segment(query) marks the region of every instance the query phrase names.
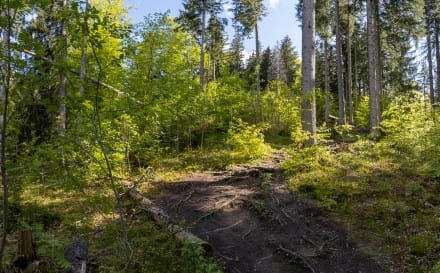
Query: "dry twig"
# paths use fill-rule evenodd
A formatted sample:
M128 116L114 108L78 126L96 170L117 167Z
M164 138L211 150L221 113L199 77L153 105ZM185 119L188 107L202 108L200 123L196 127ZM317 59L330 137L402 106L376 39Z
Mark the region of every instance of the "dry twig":
M285 248L280 245L279 244L279 249L289 254L294 257L299 259L309 268L311 272L316 273L316 271L308 259L304 256L300 254L289 249Z

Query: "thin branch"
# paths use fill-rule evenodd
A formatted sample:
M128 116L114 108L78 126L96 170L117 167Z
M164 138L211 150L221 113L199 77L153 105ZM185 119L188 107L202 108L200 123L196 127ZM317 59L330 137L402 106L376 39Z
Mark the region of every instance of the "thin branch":
M280 245L279 244L279 249L289 254L294 257L299 259L309 268L311 272L316 273L317 273L316 271L308 259L304 256L300 254L289 249L285 248Z
M233 224L222 228L218 228L214 230L206 232L204 233L214 233L227 230L232 228L242 223L243 221L244 220L241 220L237 221L237 222Z
M138 103L141 103L127 93L120 90L104 82L103 82L99 79L97 79L88 75L83 75L86 79L93 83L106 88L116 93L118 97L127 97L133 100ZM48 62L53 65L55 65L54 61L49 59L49 58L39 55L36 53L32 51L25 49L19 51L34 57ZM79 71L75 69L69 69L70 72L78 76L82 76L80 71Z
M196 220L195 219L194 224L213 214L217 211L220 210L230 204L241 196L237 195L235 197L230 200L229 200L225 202L221 205L208 213L204 215L203 215Z

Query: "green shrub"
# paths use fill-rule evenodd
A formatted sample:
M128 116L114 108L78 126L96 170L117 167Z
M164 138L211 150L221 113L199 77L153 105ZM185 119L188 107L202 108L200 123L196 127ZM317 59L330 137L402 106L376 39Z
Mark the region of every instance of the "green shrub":
M360 100L356 109L355 110L355 121L356 125L366 130L369 128L370 113L369 98L368 96L363 96Z
M256 159L261 158L268 155L270 151L270 146L265 143L264 140L263 130L265 129L265 126L248 125L240 121L238 123L232 126L228 131L227 138L226 142L228 146L236 152L238 156L243 157L249 159Z

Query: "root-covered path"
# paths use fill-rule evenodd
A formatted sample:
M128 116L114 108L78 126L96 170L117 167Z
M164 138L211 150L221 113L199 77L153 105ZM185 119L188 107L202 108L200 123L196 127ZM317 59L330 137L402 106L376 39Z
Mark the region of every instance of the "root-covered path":
M277 273L298 272L333 273L373 273L384 272L374 261L359 251L354 241L347 239L347 233L339 223L328 216L321 210L306 202L298 200L288 191L279 165L285 155L277 152L268 160L255 165L241 165L224 172L206 172L192 175L184 180L161 185L163 195L153 202L161 207L178 223L182 223L193 233L210 243L214 250L214 255L225 263L225 272L237 273L254 272L266 273L271 272Z

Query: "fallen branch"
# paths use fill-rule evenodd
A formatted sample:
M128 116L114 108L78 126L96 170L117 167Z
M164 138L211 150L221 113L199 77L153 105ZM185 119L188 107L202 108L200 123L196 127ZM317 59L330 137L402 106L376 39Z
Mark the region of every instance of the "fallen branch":
M241 220L237 221L237 222L233 224L222 228L218 228L214 230L206 232L204 233L214 233L230 229L242 223L243 221L244 220Z
M316 273L316 271L312 265L306 257L300 254L289 249L285 248L280 245L279 244L279 249L289 254L294 257L299 259L309 268L311 272Z
M212 255L213 250L210 244L204 240L201 239L195 235L188 231L184 230L179 226L172 223L171 218L166 212L159 207L155 206L153 202L139 193L136 189L133 188L128 191L128 195L137 202L142 210L146 211L151 218L162 228L174 234L175 238L182 242L189 242L190 244L202 247L208 255Z
M295 223L295 220L292 218L294 217L292 217L283 209L281 209L281 211L285 217L292 221L292 223Z
M213 214L217 211L222 209L227 206L240 197L241 196L237 195L235 197L230 200L229 200L225 202L220 206L216 208L208 213L204 215L203 215L197 219L193 222L194 224Z
M179 200L179 202L177 202L174 206L174 210L177 212L182 204L186 202L191 198L195 191L191 191L186 197L186 198Z

